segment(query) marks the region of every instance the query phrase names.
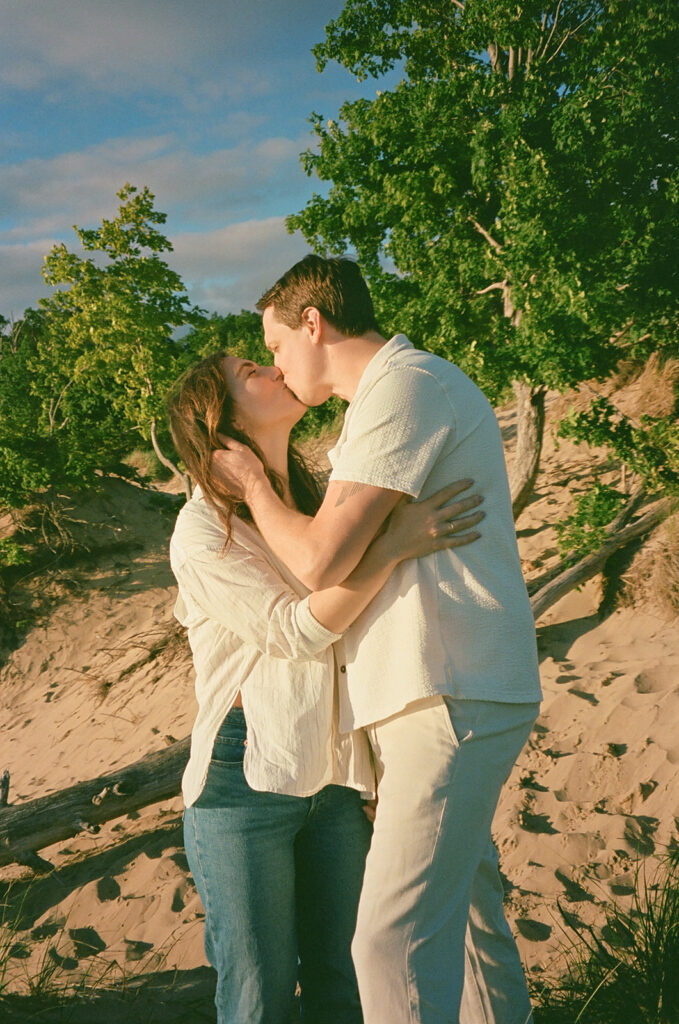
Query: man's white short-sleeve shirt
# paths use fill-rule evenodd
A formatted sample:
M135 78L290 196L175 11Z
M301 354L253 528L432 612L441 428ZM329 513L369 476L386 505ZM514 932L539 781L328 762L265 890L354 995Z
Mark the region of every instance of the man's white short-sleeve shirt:
M403 492L424 499L449 483L468 477L474 480L474 490L484 495L482 537L472 544L401 563L380 592L336 646L343 665L340 675L340 728L349 730L386 718L416 699L439 694L457 698L519 703L541 699L534 623L518 555L501 435L493 409L478 387L455 365L429 353L415 349L404 335L396 335L378 351L366 368L347 411L341 436L329 455L333 468L330 480L357 482Z

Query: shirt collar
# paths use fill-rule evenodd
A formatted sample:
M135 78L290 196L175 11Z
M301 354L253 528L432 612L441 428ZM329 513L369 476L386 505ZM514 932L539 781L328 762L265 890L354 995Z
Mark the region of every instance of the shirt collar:
M398 352L415 348L404 334L396 334L379 349L369 362L359 380L358 386L354 395L353 401L366 389L371 387L384 371L389 360Z

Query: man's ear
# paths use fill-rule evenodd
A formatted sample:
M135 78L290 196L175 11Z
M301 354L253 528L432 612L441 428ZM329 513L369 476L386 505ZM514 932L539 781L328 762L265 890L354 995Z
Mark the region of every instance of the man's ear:
M308 330L312 344L318 344L321 338L325 321L319 310L316 307L310 306L304 309L301 316L302 326Z

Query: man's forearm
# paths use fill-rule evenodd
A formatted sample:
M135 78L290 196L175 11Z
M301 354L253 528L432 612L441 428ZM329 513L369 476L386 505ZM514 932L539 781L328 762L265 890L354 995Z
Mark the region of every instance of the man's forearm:
M313 591L341 582L352 570L359 559L345 569L339 568L343 575L338 575L337 567L322 564L324 552L318 536L314 519L294 509L289 508L275 492L267 479L263 478L254 484L247 496L248 506L258 529L271 549L299 580Z
M259 531L274 552L302 582L312 590L321 590L343 582L356 567L399 497L396 493L382 492L388 496L382 499L382 507L366 509L360 501L370 489L361 485L350 484L345 487L331 484L321 509L316 517L312 518L288 507L275 493L265 477L253 482L246 495L246 500Z

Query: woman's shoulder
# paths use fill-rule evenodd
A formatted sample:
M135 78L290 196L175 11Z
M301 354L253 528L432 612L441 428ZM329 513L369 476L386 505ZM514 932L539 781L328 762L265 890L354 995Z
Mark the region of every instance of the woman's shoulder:
M259 535L256 529L233 515L231 522L231 539L227 546L225 529L215 508L207 502L200 489L196 488L192 497L181 509L177 518L171 541L171 549L198 550L215 550L227 555L230 549L236 549L257 547Z

